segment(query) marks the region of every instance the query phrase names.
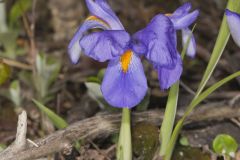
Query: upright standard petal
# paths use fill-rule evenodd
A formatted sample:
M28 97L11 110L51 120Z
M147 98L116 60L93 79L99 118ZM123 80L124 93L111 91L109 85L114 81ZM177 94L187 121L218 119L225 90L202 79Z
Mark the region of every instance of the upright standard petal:
M192 6L191 3L187 2L188 3L185 3L181 6L175 10L171 16L175 17L175 18L184 16L184 15L188 14L188 13L190 10Z
M68 46L68 53L72 62L75 64L78 62L81 52L82 49L81 48L79 44L80 39L81 39L86 31L93 28L108 29L109 29L109 27L107 23L98 18L94 16L90 16L90 17L86 19L84 23L80 26L74 35Z
M194 35L193 35L191 30L187 28L183 29L182 30L182 44L183 42L182 46L185 46L187 44L189 37L190 39L186 53L189 57L194 58L196 53L196 44L195 40Z
M135 52L139 54L139 48L145 48L146 53L145 54L146 58L151 62L158 65L159 66L171 67L175 66L175 60L177 56L176 42L175 41L176 37L175 36L176 32L171 21L167 16L160 14L156 16L155 16L148 25L147 27L141 30L132 36L133 41L138 42L137 45L132 47Z
M122 30L104 30L106 31L92 33L83 37L80 41L80 45L83 49L85 54L90 57L98 61L103 62L107 60L111 60L112 59L123 54L130 41L130 37L128 33L126 31Z
M123 30L124 28L117 16L115 14L105 0L86 0L86 3L89 10L91 14L96 16L102 19L108 23L111 27L111 29L116 30Z
M169 17L173 23L174 24L174 28L177 30L179 29L183 29L188 27L190 25L195 21L199 14L199 11L198 10L194 10L194 11L188 14L184 14L183 16L169 16Z
M225 13L227 18L228 25L230 30L231 36L232 34L233 39L238 46L240 47L240 14L239 14L235 12L229 11L231 10L226 9Z
M179 80L182 73L182 61L180 56L178 53L178 59L176 65L173 69L171 69L155 66L156 70L157 69L159 81L160 87L162 89L168 89L170 87Z
M148 88L147 86L147 82L141 62L140 58L131 51L129 50L123 54L122 57L111 60L109 64L105 73L103 81L101 87L102 92L105 99L109 104L115 107L124 108L131 108L139 104L144 97L146 93Z
M109 14L117 21L118 21L118 23L122 25L119 19L111 8L107 2L107 0L95 0L97 4L100 4L98 5L102 7L101 8L107 12Z

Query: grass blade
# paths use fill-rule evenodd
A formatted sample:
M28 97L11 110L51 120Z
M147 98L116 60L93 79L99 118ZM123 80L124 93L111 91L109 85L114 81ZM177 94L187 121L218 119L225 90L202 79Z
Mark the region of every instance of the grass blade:
M204 74L197 91L195 96L191 103L187 109L184 115L178 122L174 129L170 142L168 146L166 154L164 158L166 160L170 160L176 141L180 131L181 131L182 126L185 119L199 103L215 90L219 87L225 83L227 82L229 77L226 78L228 79L223 79L221 82L216 84L220 86L214 85L208 89L202 94L201 94L213 72L225 48L230 36L230 34L225 14L223 18L223 19L218 36L217 40L214 47L210 60ZM229 0L227 6L227 8L233 11L239 11L240 9L240 0ZM238 75L238 72L232 75L233 76L234 76ZM230 76L230 81L232 77ZM218 87L217 88L213 88L216 87Z
M42 104L38 101L34 99L32 100L41 111L45 113L52 122L56 127L56 128L61 129L66 128L68 125L66 121L50 109Z
M191 104L187 107L187 110L182 118L180 119L175 127L171 138L166 152L166 157L165 155L164 160L170 160L173 150L174 147L179 134L181 129L183 125L183 123L187 117L198 104L200 103L212 93L217 89L219 88L226 83L235 78L239 76L240 76L240 71L234 73L218 82L213 85L206 90L202 93L201 93L197 99L193 100Z
M225 48L230 36L230 32L228 26L225 14L223 18L223 19L218 36L210 59L207 67L204 74L197 91L196 94L195 98L197 98L201 92L202 92L213 72ZM238 11L240 6L240 4L239 0L229 0L227 7L228 8L233 11Z
M177 110L177 106L179 90L179 81L177 81L170 89L166 107L163 120L160 131L160 140L161 144L160 151L160 156L164 156L166 152L167 147L169 143L169 141L171 137L175 119L176 112ZM192 33L189 36L187 40L187 41L182 50L181 57L183 60L185 56L191 39L193 35L193 32L196 26L196 24L195 24L192 29Z
M160 152L160 156L162 156L165 154L167 147L168 144L171 137L172 132L174 124L177 107L178 98L179 88L179 80L178 82L174 84L171 88L169 92L168 101L167 99L167 104L164 116L164 119L161 126L160 133L160 139L161 145Z

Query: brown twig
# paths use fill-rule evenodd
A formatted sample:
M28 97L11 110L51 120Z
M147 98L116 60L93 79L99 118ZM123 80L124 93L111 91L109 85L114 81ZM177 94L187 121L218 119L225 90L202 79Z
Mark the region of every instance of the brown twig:
M76 141L80 139L94 139L98 137L103 138L118 131L119 129L121 118L121 114L108 114L104 113L95 116L75 123L63 130L57 131L43 138L34 142L39 146L37 147L31 145L15 154L4 154L0 153L0 160L30 160L48 155L68 148ZM209 104L198 108L194 113L190 115L185 124L202 121L219 120L229 118L240 117L240 107L232 107L228 105L223 102L219 103ZM151 111L141 112L137 113L133 113L132 117L133 119L133 125L137 123L142 122L150 123L155 125L159 125L163 118L163 111L159 110L153 110ZM180 110L177 115L177 120L182 115Z
M15 154L22 151L26 148L26 143L27 143L26 139L27 127L27 115L25 111L23 111L19 116L17 130L16 138L14 142L6 149L2 152L0 153L1 157L3 157L4 159L4 157L9 155L10 154L14 155Z
M29 24L29 19L28 17L24 12L22 16L24 28L25 28L27 35L29 39L29 45L30 49L29 52L30 58L29 56L30 60L29 58L30 63L34 66L37 53L37 49L35 41L35 10L37 1L35 0L33 0L32 11L32 18L33 18L31 22ZM19 6L22 8L24 8L21 5Z
M12 67L16 67L21 69L30 70L33 68L29 65L21 62L18 62L18 61L5 58L1 58L0 56L0 62L4 63Z

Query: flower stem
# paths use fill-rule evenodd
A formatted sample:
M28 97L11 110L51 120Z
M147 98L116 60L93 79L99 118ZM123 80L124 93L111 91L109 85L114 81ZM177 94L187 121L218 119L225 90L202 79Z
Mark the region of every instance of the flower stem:
M132 152L131 135L131 131L130 114L130 109L126 108L123 108L122 111L122 119L119 138L117 149L117 160L131 160L132 158Z
M169 143L173 130L174 124L177 108L178 99L179 89L179 81L177 81L170 89L166 107L164 117L160 130L160 143L161 141L160 151L159 153L161 157L165 157L164 156L166 153L167 147ZM192 29L191 35L189 35L187 42L184 46L182 51L181 53L181 57L183 61L186 54L187 49L189 45L190 41L191 38L196 25L196 23Z
M171 88L169 93L168 100L165 112L164 117L160 131L160 140L161 144L160 151L160 156L164 156L165 152L166 152L167 146L171 137L172 132L174 124L176 111L177 109L178 94L179 90L179 80L178 82L174 84Z

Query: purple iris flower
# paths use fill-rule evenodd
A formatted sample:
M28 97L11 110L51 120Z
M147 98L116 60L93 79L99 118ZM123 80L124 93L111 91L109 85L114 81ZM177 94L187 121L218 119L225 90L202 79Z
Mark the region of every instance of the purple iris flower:
M176 34L173 24L169 17L162 14L157 14L151 21L147 26L147 27L141 30L134 34L132 38L133 43L132 49L137 53L145 56L158 72L158 76L161 89L167 89L180 78L182 71L182 63L181 58L176 48L176 42L175 38Z
M131 108L137 105L144 97L148 89L143 67L139 56L144 55L154 66L158 70L159 74L160 85L162 89L168 88L179 79L182 72L182 62L176 48L176 32L173 23L170 18L162 14L155 16L148 25L148 26L135 34L131 37L126 31L118 18L107 3L106 0L86 0L87 6L91 14L78 29L68 47L68 53L73 63L77 63L79 59L81 52L83 52L88 56L98 61L103 62L109 60L109 63L104 76L101 86L101 90L106 101L113 106L122 108L124 107ZM101 29L102 30L88 33L89 30L96 28Z
M106 101L113 106L123 108L121 107L126 107L130 108L136 106L144 97L148 88L147 85L147 81L145 76L143 67L140 59L130 48L130 43L131 37L125 30L120 21L105 0L86 0L87 6L91 14L79 28L75 34L68 47L68 52L71 59L73 63L77 63L79 59L81 52L83 52L88 56L98 61L103 62L109 60L109 63L104 76L101 86L101 90ZM102 30L100 31L86 34L90 29L94 29L97 28Z
M230 31L232 37L236 44L240 47L240 27L239 29L240 25L240 14L237 13L229 10L227 9L226 8L225 12L227 19L228 24Z
M183 44L187 43L188 38L192 33L188 28L196 19L200 11L196 10L190 13L189 12L191 8L191 3L186 3L180 7L172 14L159 14L153 18L147 27L133 35L132 39L133 43L133 50L137 53L144 56L151 62L158 73L159 82L162 89L167 89L180 78L182 71L182 63L181 58L176 48L177 43L176 36L176 30L182 30L182 34ZM196 44L195 40L192 35L190 41L187 51L187 55L194 57L196 52Z
M196 44L194 36L193 36L191 31L188 27L193 23L194 23L199 14L199 11L197 10L192 11L194 12L189 13L192 7L190 3L185 3L174 11L172 14L166 14L171 20L173 23L175 31L176 30L181 30L182 32L182 40L183 46L187 43L188 37L191 36L191 38L187 49L186 54L191 57L195 57L196 51Z

